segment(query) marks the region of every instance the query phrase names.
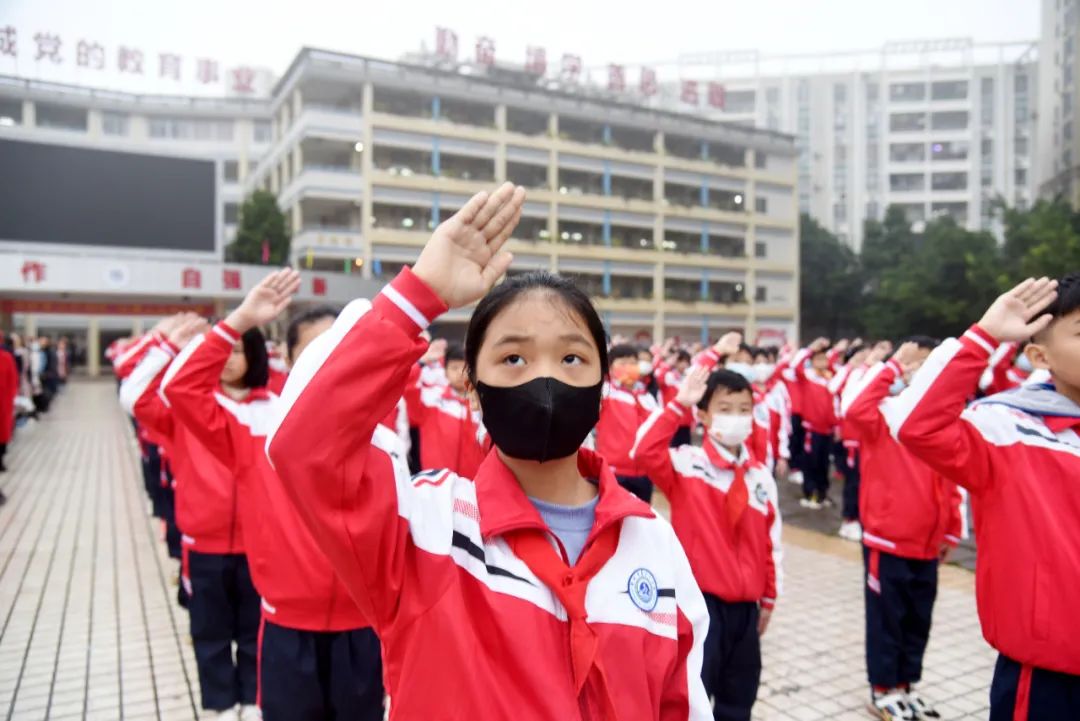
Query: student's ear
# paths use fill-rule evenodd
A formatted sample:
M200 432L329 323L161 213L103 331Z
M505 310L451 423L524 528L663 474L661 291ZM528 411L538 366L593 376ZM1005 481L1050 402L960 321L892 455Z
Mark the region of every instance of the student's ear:
M699 422L707 429L711 423L711 415L705 410L698 408L696 408L694 412Z
M1033 341L1024 349L1023 353L1031 363L1033 368L1038 369L1049 369L1050 365L1045 346L1043 344Z

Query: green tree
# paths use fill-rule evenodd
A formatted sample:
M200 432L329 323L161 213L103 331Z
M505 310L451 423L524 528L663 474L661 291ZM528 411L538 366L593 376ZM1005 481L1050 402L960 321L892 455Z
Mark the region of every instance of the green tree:
M1064 200L1056 199L1052 201L1040 200L1028 210L1004 207L1000 202L998 207L1003 216L1005 227L1005 241L1002 248L1003 260L1003 270L999 279L1001 290L1010 287L1026 277L1059 277L1069 272L1080 270L1080 216Z
M863 284L857 256L852 249L808 215L804 214L800 217L800 277L801 337L808 338L819 336L838 337L856 334L861 331L858 314L859 304Z
M246 199L240 209L239 225L235 241L226 250L227 259L236 262L258 264L263 263L263 250L264 242L269 245L269 254L268 263L272 265L284 265L288 262L290 253L290 236L285 217L279 208L275 196L266 190L257 190Z

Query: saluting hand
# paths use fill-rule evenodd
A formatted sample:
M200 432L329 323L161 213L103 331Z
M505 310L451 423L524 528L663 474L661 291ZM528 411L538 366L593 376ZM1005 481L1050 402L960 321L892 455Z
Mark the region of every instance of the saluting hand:
M193 313L183 315L179 321L171 331L168 336L168 341L178 348L182 348L195 336L205 332L209 329L209 324L205 319Z
M300 287L301 279L299 272L289 267L271 273L250 290L241 305L226 318L226 323L241 335L248 330L265 324L277 317L289 304Z
M742 342L742 334L736 331L732 331L723 335L713 347L714 352L721 356L728 356L732 355L738 351Z
M462 307L483 297L508 268L513 257L502 249L520 219L525 196L525 189L506 182L493 193L481 192L471 198L461 210L439 225L425 246L412 270L422 280L451 308Z
M704 396L710 371L701 366L696 366L687 373L680 386L676 398L677 402L688 408L694 408Z
M1039 279L1029 278L995 300L977 325L1000 342L1024 342L1047 327L1053 318L1048 314L1040 315L1057 297L1057 281L1044 277Z

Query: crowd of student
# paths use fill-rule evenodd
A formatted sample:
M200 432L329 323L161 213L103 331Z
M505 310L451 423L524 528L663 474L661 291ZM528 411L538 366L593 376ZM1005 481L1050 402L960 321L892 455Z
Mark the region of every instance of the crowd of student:
M804 349L750 347L732 332L708 348L669 341L647 347L608 337L588 297L566 278L540 271L500 280L512 260L502 247L520 216L525 191L508 185L476 197L437 229L417 260L372 299L292 313L283 347L267 342L259 329L285 313L300 277L288 269L269 274L230 315L213 325L191 314L167 318L149 334L111 348L123 406L136 420L148 493L180 572L179 602L188 608L204 708L224 719L379 719L387 698L393 719L750 719L761 670L761 642L783 586L779 478L800 482L805 509L827 507L833 471L843 477L843 535L863 545L869 710L886 721L942 717L916 689L929 636L939 564L965 533L964 493L972 497L978 553L977 598L985 638L1001 653L991 692L991 721L1080 718L1080 628L1074 606L1080 584L1080 276L1030 281L1005 294L959 339L910 338L898 344L816 340ZM476 303L463 345L430 339L425 330L442 312ZM668 501L671 526L651 506L655 485Z
M53 398L67 381L68 373L72 363L72 354L67 339L62 337L57 342L46 336L30 340L26 345L18 333L5 334L0 328L0 474L8 471L5 461L8 447L12 442L17 427L38 418L40 414L48 412ZM0 505L6 504L7 496L0 487Z

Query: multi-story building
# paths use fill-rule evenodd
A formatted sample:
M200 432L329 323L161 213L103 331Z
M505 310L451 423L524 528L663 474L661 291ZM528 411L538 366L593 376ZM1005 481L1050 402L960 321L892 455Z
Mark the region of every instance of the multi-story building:
M1080 4L1075 0L1043 0L1041 11L1039 98L1038 102L1039 170L1039 194L1045 197L1063 196L1076 208L1080 208L1080 109L1077 105L1078 78L1080 74L1080 52L1076 51L1080 38Z
M226 99L137 95L0 76L0 331L73 335L85 352L90 373L98 372L102 349L112 338L140 331L159 317L183 308L218 315L266 272L264 268L224 262L224 248L234 235L246 176L271 145L270 105L266 99ZM359 277L308 273L301 299L343 301L371 290Z
M731 328L742 328L752 337L794 337L798 322L797 171L795 147L788 136L615 101L595 93L546 90L533 77L504 68L455 71L307 49L298 56L272 92L273 143L247 179L246 187L270 189L292 221L294 257L302 268L357 270L365 276L385 280L415 258L432 228L477 191L507 179L528 188L524 216L510 245L517 259L512 273L545 268L571 275L594 296L612 333L707 338ZM445 334L468 316L467 311L449 315Z
M992 211L995 198L1023 207L1033 198L1036 180L1034 171L1037 70L1034 42L980 45L965 39L892 43L878 50L814 55L767 56L756 53L700 53L681 60L680 77L709 79L723 84L722 107L702 106L699 110L711 118L795 134L799 150L798 171L799 207L859 250L865 219L880 219L889 205L900 205L915 224L946 213L968 228L1001 233L1000 221ZM678 85L667 85L662 95L668 106L686 108Z

